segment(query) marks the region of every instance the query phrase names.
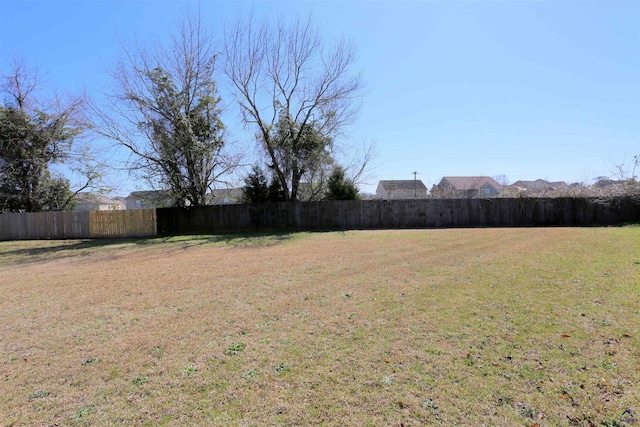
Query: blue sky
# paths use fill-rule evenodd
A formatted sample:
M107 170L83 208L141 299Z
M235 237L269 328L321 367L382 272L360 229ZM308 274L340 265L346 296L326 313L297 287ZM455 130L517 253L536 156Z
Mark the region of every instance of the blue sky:
M45 86L63 92L85 91L96 97L109 81L106 72L121 52L118 40L128 43L136 37L146 40L165 39L187 4L201 8L203 17L215 31L253 7L257 13L288 18L311 12L326 41L342 35L352 40L358 51L358 68L362 70L365 88L359 119L348 129L343 143L359 145L364 141L377 141L378 153L369 183L362 190L372 193L379 179L412 179L414 170L429 187L446 175L506 175L510 181L538 179L584 181L612 173L613 167L640 151L640 1L415 1L238 2L206 1L64 1L0 0L0 68L6 72L7 62L14 54L39 65L46 75ZM225 96L223 75L219 76L231 138L239 143L250 143L249 136L238 124L238 114L231 97ZM120 179L118 195L138 188L138 183Z

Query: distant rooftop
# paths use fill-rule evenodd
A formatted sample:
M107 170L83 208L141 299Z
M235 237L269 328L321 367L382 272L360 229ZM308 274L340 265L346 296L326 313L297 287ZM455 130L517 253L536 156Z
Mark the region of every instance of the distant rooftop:
M426 190L427 188L424 183L420 180L381 180L379 183L384 189L389 191L394 190L408 190L421 189Z
M492 178L488 176L470 176L464 177L446 176L442 178L448 182L457 190L474 190L488 184L495 188L500 190L504 187Z

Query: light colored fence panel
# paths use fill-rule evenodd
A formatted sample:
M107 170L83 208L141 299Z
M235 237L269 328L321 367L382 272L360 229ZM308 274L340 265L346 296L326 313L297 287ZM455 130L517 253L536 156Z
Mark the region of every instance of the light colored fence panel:
M151 236L156 236L156 213L155 209L138 209L134 210L93 211L89 212L89 222L90 226L89 237L94 238L138 237Z

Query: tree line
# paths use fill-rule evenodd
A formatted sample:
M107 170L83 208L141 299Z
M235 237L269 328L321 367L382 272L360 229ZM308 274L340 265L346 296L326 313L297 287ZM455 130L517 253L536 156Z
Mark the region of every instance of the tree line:
M142 179L152 188L166 190L174 206L195 206L208 204L213 187L230 173L246 166L243 154L234 151L223 122L219 81L223 79L230 86L245 127L252 132L261 157L244 179L246 202L295 201L303 196L310 199L352 199L358 197L357 183L374 152L370 145L358 153L359 161L340 165L337 159L337 141L356 117L362 93L361 75L355 69L355 48L344 39L325 43L310 17L289 22L260 20L252 15L238 19L235 25L226 30L222 47L215 46L213 34L198 13L187 13L179 22L167 44L139 44L123 48L116 65L109 70L112 86L99 102L83 97L69 97L45 101L37 96L40 84L37 71L18 59L4 78L0 111L0 212L27 212L70 209L75 195L67 178L52 173L52 164L67 163L85 179L75 192L99 187L105 165L91 151L91 137L111 141L129 153L127 168L132 175Z

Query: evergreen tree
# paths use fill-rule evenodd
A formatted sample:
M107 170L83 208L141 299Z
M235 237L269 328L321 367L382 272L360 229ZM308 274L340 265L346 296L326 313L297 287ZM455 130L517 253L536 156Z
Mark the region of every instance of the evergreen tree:
M329 178L327 184L327 189L328 187L326 198L329 200L355 200L359 198L358 192L359 191L353 182L345 177L345 170L339 166L336 166Z
M62 210L70 208L72 196L69 181L62 177L51 175L50 164L67 160L73 139L83 131L73 118L79 107L79 103L71 103L65 106L58 104L47 111L38 105L31 96L37 82L36 77L30 78L21 64L17 63L12 73L6 77L3 93L4 103L0 107L0 212L34 212L50 210Z

